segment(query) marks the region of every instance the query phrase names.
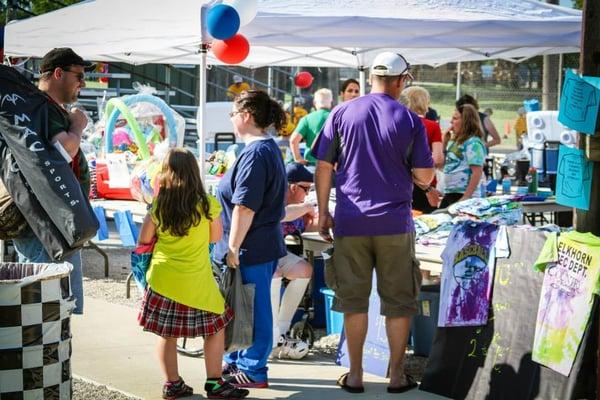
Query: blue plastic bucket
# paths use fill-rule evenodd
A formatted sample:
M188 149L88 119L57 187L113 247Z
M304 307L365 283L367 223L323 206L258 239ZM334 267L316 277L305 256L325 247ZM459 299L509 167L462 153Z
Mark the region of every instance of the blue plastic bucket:
M343 327L344 318L343 313L331 310L332 305L335 294L331 289L327 288L321 288L320 291L324 296L324 300L326 315L326 331L327 335L336 334L341 334Z

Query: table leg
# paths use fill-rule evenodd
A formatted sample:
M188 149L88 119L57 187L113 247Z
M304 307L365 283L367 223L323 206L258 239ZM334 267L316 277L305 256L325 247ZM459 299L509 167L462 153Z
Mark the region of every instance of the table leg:
M130 297L130 286L131 280L133 276L134 275L130 272L126 280L126 298L129 299Z
M90 241L87 242L86 248L90 248L98 252L104 259L104 263L105 277L109 277L109 259L107 253L90 240Z

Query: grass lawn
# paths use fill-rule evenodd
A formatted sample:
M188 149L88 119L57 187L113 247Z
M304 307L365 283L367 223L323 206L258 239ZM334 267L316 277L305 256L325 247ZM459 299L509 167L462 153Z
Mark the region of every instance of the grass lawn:
M513 128L517 115L518 108L522 106L524 100L534 98L541 99L540 91L535 89L522 89L512 90L501 87L463 85L461 89L461 93L467 93L475 96L478 100L481 112L488 107L492 108L493 112L491 119L500 135L503 141L502 146L510 148L516 147ZM436 109L441 118L440 124L443 130L448 127L455 108L456 86L449 84L428 83L424 82L418 84L424 87L430 92L432 107ZM507 132L508 138L503 137Z

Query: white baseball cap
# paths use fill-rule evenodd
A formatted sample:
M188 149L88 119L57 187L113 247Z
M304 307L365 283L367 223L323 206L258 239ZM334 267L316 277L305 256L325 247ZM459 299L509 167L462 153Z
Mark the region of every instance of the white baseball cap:
M243 82L243 78L239 75L234 75L233 77L233 81L236 83L240 83Z
M373 61L370 71L371 75L384 76L393 76L408 75L411 79L413 78L409 71L410 65L403 56L397 53L389 52L382 52L377 55Z

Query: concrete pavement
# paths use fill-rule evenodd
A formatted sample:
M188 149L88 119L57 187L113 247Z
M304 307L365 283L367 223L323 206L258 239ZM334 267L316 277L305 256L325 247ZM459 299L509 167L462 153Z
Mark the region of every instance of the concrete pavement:
M72 370L74 375L114 388L128 394L145 399L160 399L163 378L155 356L155 336L142 330L137 324L137 310L130 307L115 304L102 300L86 298L85 316L71 316L71 325L73 337ZM432 400L445 398L416 390L401 394L392 395L386 392L386 380L369 374L365 374L365 393L361 395L352 395L340 389L335 385L335 381L346 369L335 365L331 359L309 356L301 361L276 360L270 363L270 389L251 390L250 398L267 399L321 399L334 400L351 398L362 399L413 399ZM179 356L180 373L197 394L189 399L204 399L203 385L205 376L203 359Z

